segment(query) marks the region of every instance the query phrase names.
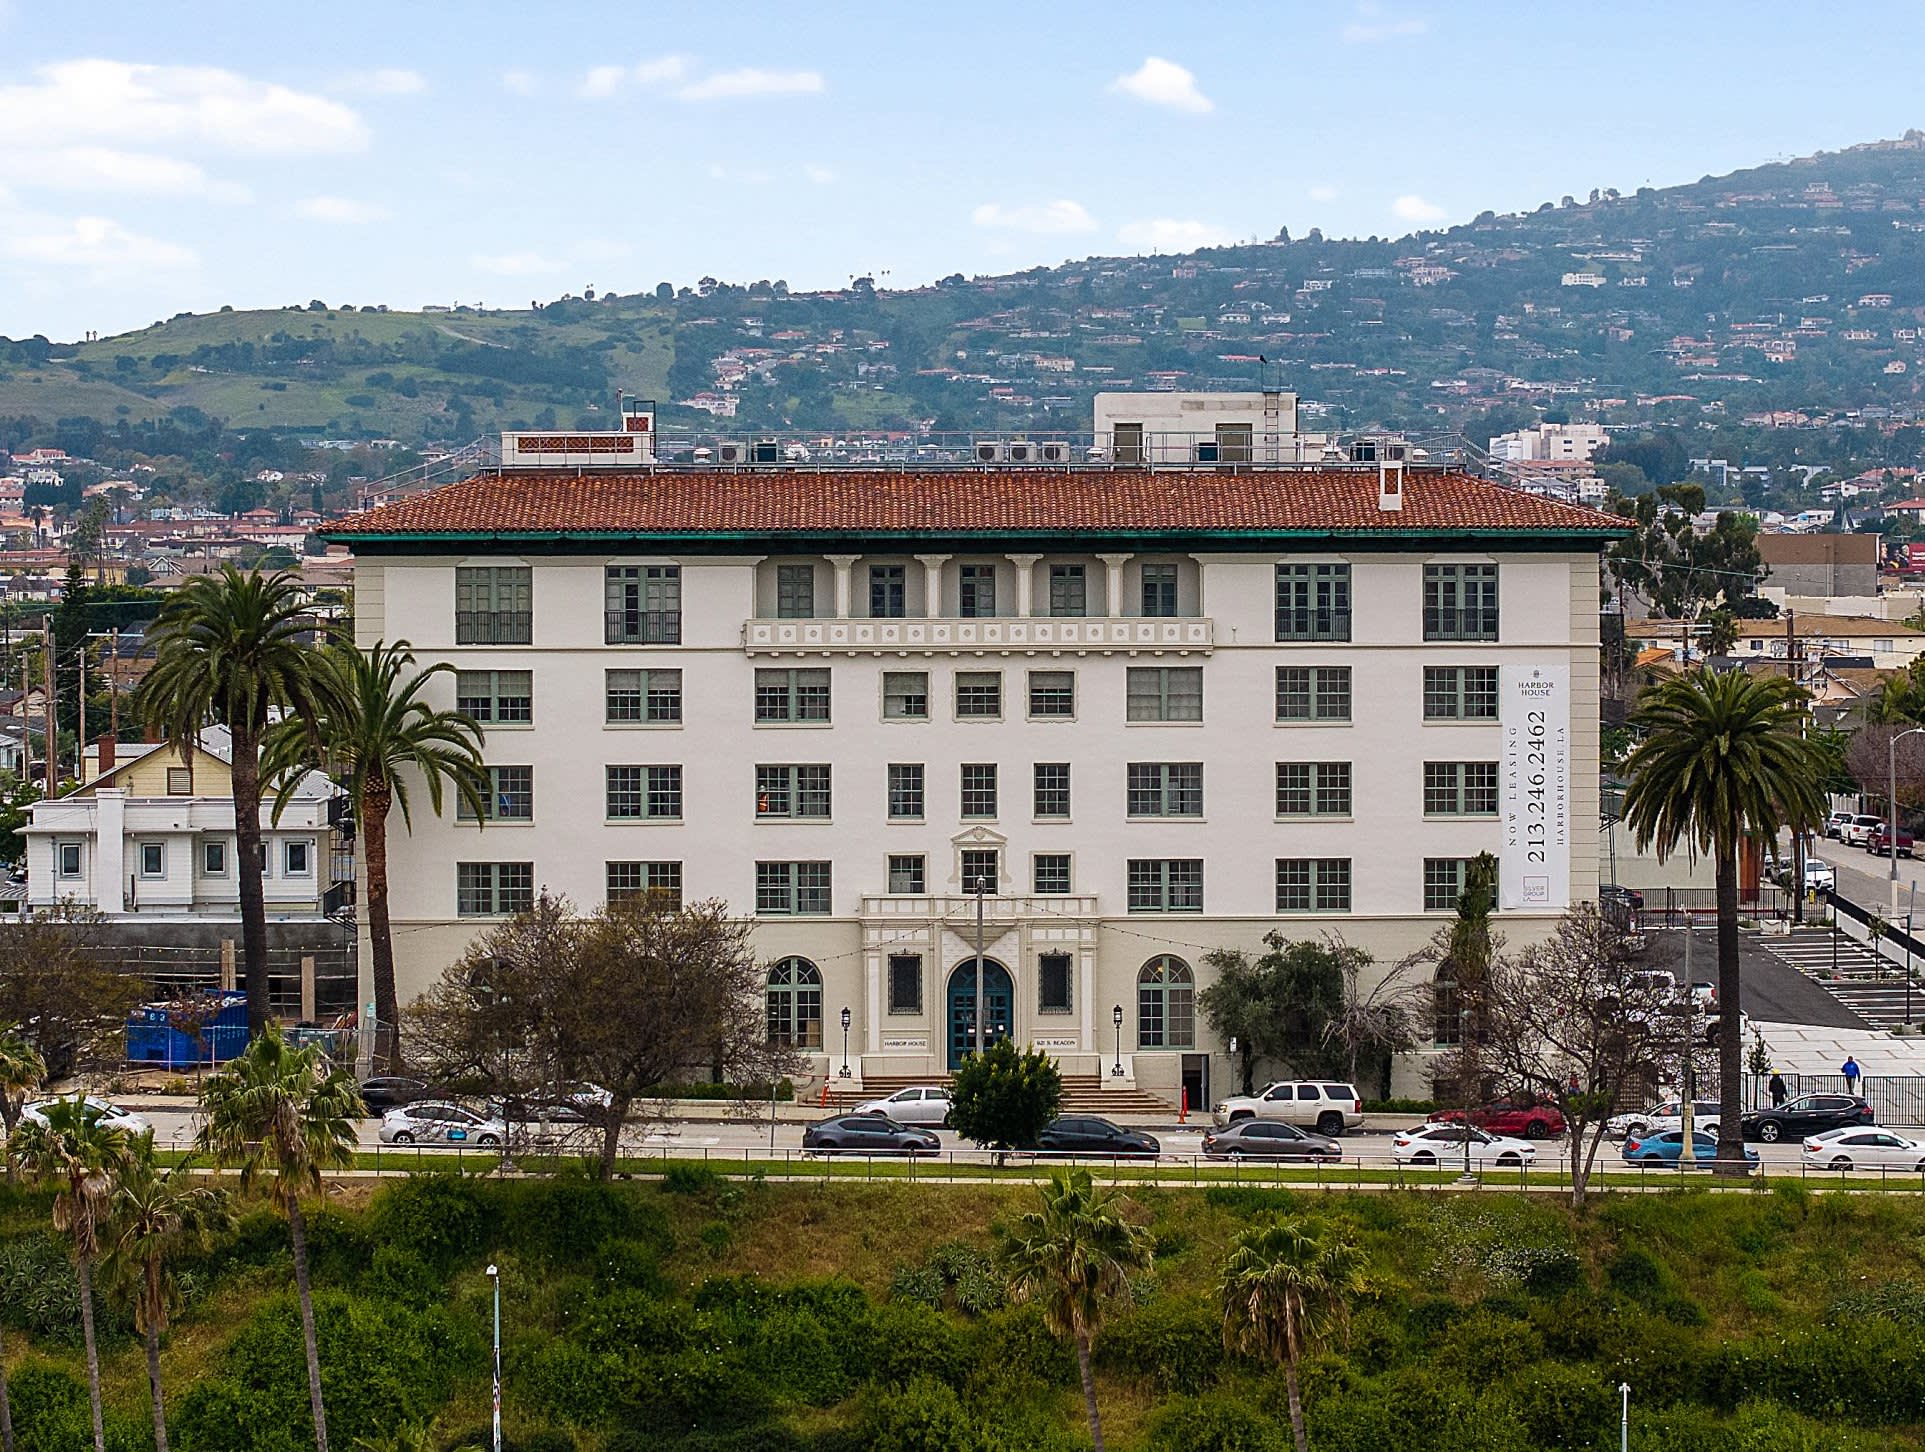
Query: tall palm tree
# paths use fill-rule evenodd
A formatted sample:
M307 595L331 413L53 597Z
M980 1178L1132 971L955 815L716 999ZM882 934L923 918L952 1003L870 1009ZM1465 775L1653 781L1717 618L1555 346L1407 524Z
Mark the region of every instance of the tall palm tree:
M59 1187L53 1205L53 1225L70 1239L78 1277L95 1452L106 1452L93 1302L93 1268L101 1246L100 1233L113 1183L132 1157L132 1142L124 1130L103 1121L100 1112L78 1095L48 1104L39 1118L23 1122L10 1139L11 1153L34 1180Z
M1683 846L1712 856L1715 868L1719 1004L1724 1023L1735 1025L1740 1008L1737 853L1747 834L1771 841L1782 826L1800 832L1821 825L1825 810L1823 754L1801 734L1807 694L1784 677L1754 677L1735 671L1720 675L1692 672L1649 690L1631 720L1643 737L1628 759L1623 814L1641 851L1654 845L1660 860ZM1719 1035L1720 1103L1740 1104L1743 1044L1735 1031ZM1720 1122L1717 1171L1742 1176L1745 1165L1739 1117L1732 1112Z
M28 1095L46 1078L46 1066L43 1058L33 1046L20 1037L0 1034L0 1136L10 1136L17 1126ZM13 1184L16 1174L15 1161L9 1156L5 1156L7 1182ZM0 1366L0 1378L5 1370Z
M1091 1365L1091 1343L1101 1323L1107 1301L1126 1291L1128 1272L1150 1266L1153 1254L1150 1234L1124 1217L1124 1200L1117 1191L1096 1189L1087 1170L1057 1171L1048 1185L1039 1187L1040 1207L1021 1214L1004 1234L1004 1252L1013 1300L1038 1302L1051 1334L1070 1339L1075 1347L1095 1452L1103 1452L1104 1443Z
M1298 1371L1301 1357L1334 1326L1344 1325L1350 1300L1362 1289L1363 1253L1343 1235L1294 1219L1275 1218L1237 1233L1219 1282L1225 1345L1282 1366L1285 1372L1289 1413L1297 1452L1308 1452Z
M243 1192L267 1182L288 1217L302 1322L317 1452L327 1452L328 1447L301 1198L322 1192L324 1171L351 1166L356 1142L353 1120L365 1112L352 1075L325 1062L318 1045L292 1049L273 1028L252 1041L243 1053L206 1081L200 1097L204 1120L196 1145L222 1165L239 1167Z
M194 743L209 722L226 726L232 742L231 792L234 805L249 1034L256 1037L266 1028L268 1011L267 937L260 852L261 744L277 711L310 723L318 717L323 686L313 666L317 653L304 640L313 627L294 577L287 573L244 573L229 563L217 574L191 577L160 612L154 629L155 663L136 691L135 704L143 720L191 765Z
M400 1060L399 1013L389 912L387 818L396 804L411 830L409 779L416 776L425 786L431 810L441 813L445 782L479 818L485 818L489 778L481 756L482 728L466 713L437 709L421 698L433 677L455 669L444 662L417 672L409 643L401 641L360 651L344 643L321 653L322 668L329 679L318 721L286 721L269 730L262 758L262 779L278 782L276 813L284 806L306 768L318 765L332 772L350 795L362 837L376 1017L394 1035L389 1052L392 1062Z
M179 1251L204 1244L209 1236L232 1225L226 1197L220 1190L192 1182L183 1167L163 1171L156 1163L151 1136L142 1136L110 1191L103 1269L109 1280L131 1303L136 1327L145 1339L156 1452L168 1452L159 1356L160 1336L180 1300L171 1261Z

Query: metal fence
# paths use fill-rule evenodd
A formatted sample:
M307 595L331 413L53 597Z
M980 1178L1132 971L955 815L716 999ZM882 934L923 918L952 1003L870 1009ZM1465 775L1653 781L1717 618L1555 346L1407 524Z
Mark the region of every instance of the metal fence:
M1808 1094L1858 1095L1872 1107L1876 1121L1881 1125L1904 1127L1925 1126L1925 1076L1859 1076L1854 1089L1842 1074L1782 1073L1789 1099ZM1747 1075L1744 1080L1743 1103L1747 1111L1770 1106L1769 1076Z
M1644 903L1640 916L1645 927L1678 927L1691 922L1716 918L1716 888L1673 887L1669 886L1641 888L1627 885L1628 890L1642 894ZM1794 905L1793 896L1777 883L1761 882L1750 897L1740 896L1739 909L1741 917L1764 918L1785 918L1790 916ZM1808 911L1822 917L1822 911L1808 906Z

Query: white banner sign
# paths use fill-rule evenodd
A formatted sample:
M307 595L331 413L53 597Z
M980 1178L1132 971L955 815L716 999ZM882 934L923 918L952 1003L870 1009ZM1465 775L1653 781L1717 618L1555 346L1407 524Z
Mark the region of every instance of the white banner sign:
M1503 841L1500 857L1500 904L1503 909L1561 910L1569 906L1570 852L1570 686L1568 665L1501 667L1501 719L1504 741L1500 788Z

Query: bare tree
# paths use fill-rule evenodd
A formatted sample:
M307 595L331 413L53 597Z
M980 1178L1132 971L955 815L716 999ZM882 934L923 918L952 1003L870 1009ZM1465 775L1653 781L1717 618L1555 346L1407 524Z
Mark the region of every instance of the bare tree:
M1335 1012L1321 1030L1325 1046L1346 1056L1348 1080L1355 1085L1363 1055L1371 1054L1379 1070L1390 1057L1416 1048L1431 999L1430 985L1413 981L1411 960L1397 964L1367 990L1362 987L1362 971L1374 963L1368 954L1354 949L1341 957L1342 995Z
M99 962L94 954L101 941L104 920L94 909L66 902L0 921L0 1032L11 1031L40 1051L51 1080L63 1079L78 1070L119 1063L124 1055L126 1015L142 998L142 983Z

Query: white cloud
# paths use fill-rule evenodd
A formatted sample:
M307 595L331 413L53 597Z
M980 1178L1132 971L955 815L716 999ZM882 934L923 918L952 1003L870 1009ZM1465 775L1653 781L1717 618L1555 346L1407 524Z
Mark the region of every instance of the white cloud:
M18 148L0 152L0 177L38 189L147 196L193 197L236 204L250 199L247 187L210 178L198 164L175 158L94 146Z
M418 71L404 68L378 68L350 73L340 82L341 89L368 94L392 96L418 94L427 90L428 84L425 77Z
M1410 38L1427 33L1429 27L1427 19L1412 16L1398 17L1387 15L1378 0L1362 0L1357 9L1358 18L1345 25L1340 33L1344 44L1379 44L1387 41Z
M1165 252L1194 250L1205 247L1225 245L1236 239L1228 230L1197 219L1152 218L1129 222L1119 229L1118 238L1124 245L1140 250Z
M503 87L512 94L524 97L532 97L541 90L541 79L536 73L522 69L510 69L502 73L501 80Z
M803 167L804 175L808 181L817 185L829 185L834 183L838 180L837 173L828 167L817 164L808 164Z
M713 74L683 87L676 93L681 100L692 101L818 94L826 89L824 78L817 71L769 71L752 67Z
M1062 199L1038 205L1012 207L992 202L979 205L972 211L972 222L980 228L1044 234L1086 233L1095 230L1098 224L1081 204L1073 200Z
M1338 189L1329 185L1315 185L1308 190L1308 196L1311 201L1321 203L1327 203L1335 201L1339 194Z
M83 215L63 222L46 219L0 242L0 252L21 262L87 267L106 273L195 266L198 259L192 248L135 233L110 218Z
M585 75L577 88L577 94L584 98L601 99L613 96L621 86L627 75L627 68L619 65L599 65L591 68Z
M1397 197L1392 203L1391 211L1399 220L1416 223L1431 222L1443 219L1447 214L1444 208L1414 194L1408 194Z
M686 56L671 54L638 63L633 69L634 80L643 85L663 84L681 81L688 74L689 62Z
M385 220L389 214L386 209L377 204L349 198L322 195L300 199L294 205L294 214L307 220L340 225L363 225Z
M60 62L37 68L31 83L0 86L0 147L119 141L148 145L171 143L249 154L290 154L354 151L366 147L369 134L355 110L337 101L216 68L136 64L95 58Z
M563 261L530 251L502 254L476 254L470 259L475 270L495 275L509 277L528 276L562 271Z
M1112 92L1125 94L1149 104L1196 113L1212 112L1214 104L1197 89L1193 73L1183 66L1159 57L1151 56L1134 72L1117 78L1109 88Z

